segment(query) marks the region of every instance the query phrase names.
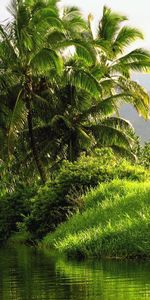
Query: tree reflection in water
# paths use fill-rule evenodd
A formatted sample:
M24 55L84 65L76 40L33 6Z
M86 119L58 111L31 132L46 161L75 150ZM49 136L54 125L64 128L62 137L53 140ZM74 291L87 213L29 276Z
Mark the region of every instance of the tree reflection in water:
M136 261L110 261L106 260L100 261L95 260L79 261L68 260L54 255L48 255L40 251L23 246L19 246L15 248L0 248L0 300L30 300L34 299L45 300L67 300L65 299L74 300L129 300L137 300L150 299L150 262Z

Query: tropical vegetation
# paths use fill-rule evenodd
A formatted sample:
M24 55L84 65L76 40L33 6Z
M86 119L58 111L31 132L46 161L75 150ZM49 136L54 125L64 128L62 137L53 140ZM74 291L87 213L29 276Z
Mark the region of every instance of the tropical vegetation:
M105 6L95 32L92 25L93 16L89 15L87 21L77 7L65 7L61 10L57 0L12 0L9 9L11 16L9 22L0 25L0 146L0 240L6 240L14 232L24 233L27 240L37 241L42 239L48 233L56 230L60 223L67 221L61 228L66 232L66 227L70 228L69 222L80 219L82 224L82 217L87 211L87 201L88 195L93 195L91 188L103 189L107 190L114 179L122 180L122 184L134 190L138 186L137 181L147 187L149 183L144 183L149 177L149 143L142 147L131 123L120 117L119 111L122 104L127 103L133 106L141 116L147 120L149 116L149 96L146 90L136 82L132 80L132 72L148 72L150 68L150 52L144 49L134 47L134 42L138 39L144 39L143 34L136 28L129 26L126 17L114 12L109 8ZM62 234L65 240L57 242L58 248L68 238ZM116 198L112 195L112 201L117 202ZM93 201L92 208L94 214L95 205ZM101 220L98 225L101 233ZM126 184L124 180L134 181ZM54 237L50 235L50 242ZM90 234L95 235L92 229ZM134 196L132 200L134 205ZM98 210L101 216L102 212Z
M147 119L148 115L149 96L140 85L131 79L131 71L137 71L148 70L150 57L149 52L141 48L126 52L128 46L138 38L144 38L139 30L122 24L128 18L112 12L110 8L104 7L102 18L99 23L96 38L91 29L91 16L89 16L88 21L84 20L79 10L75 7L65 8L61 15L57 5L57 1L13 1L10 9L12 16L12 21L8 24L0 27L1 40L0 47L1 74L0 78L1 94L1 138L3 146L1 156L3 160L9 162L11 157L11 163L20 175L25 171L40 177L43 183L51 176L51 168L64 159L72 161L76 160L82 152L88 152L97 147L107 146L111 147L116 151L133 154L132 149L134 142L132 126L129 122L119 117L118 110L122 102L132 103L139 113Z

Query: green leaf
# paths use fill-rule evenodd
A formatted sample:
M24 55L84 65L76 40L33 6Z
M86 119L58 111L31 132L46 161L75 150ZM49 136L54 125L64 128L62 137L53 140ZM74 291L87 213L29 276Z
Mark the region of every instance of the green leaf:
M92 130L92 132L97 142L97 145L102 146L108 147L117 146L124 149L131 150L133 141L126 133L116 128L111 126L111 123L110 126L102 124L97 124L99 125L94 125L90 126L90 130Z
M121 23L127 20L127 17L121 15L113 12L112 13L111 9L105 6L104 6L102 19L101 20L99 24L99 26L98 37L103 39L113 41L117 33L120 28Z
M131 96L131 102L129 103L133 104L138 113L144 117L146 120L149 116L149 110L150 98L148 94L143 87L138 84L137 82L130 80L128 80L122 77L120 77L118 83L118 84L122 90Z
M55 68L58 74L61 74L63 67L63 62L61 58L57 53L57 52L51 49L47 48L43 48L42 50L37 53L31 61L30 63L32 67L35 72L38 72L43 74L48 71L52 68Z
M27 116L27 112L28 114L24 101L23 103L22 96L23 90L20 90L19 94L18 92L18 98L17 96L16 102L11 115L10 118L8 134L8 151L9 151L18 135L22 129L23 129L26 122Z
M76 50L76 52L79 58L81 58L83 60L89 65L95 64L96 60L96 54L92 47L86 42L82 40L76 39L71 39L73 40L68 40L60 42L57 46L56 44L56 49L66 48L67 47L74 46Z
M113 51L117 54L120 52L121 53L123 52L125 47L130 46L131 43L136 41L138 39L136 38L142 39L144 38L143 35L138 29L126 26L125 26L123 27L122 27L115 40L112 46L113 47Z
M66 79L66 83L69 82L73 85L88 92L93 96L97 98L100 97L101 93L101 88L98 82L90 73L83 70L73 70L71 67L66 73L65 75Z
M83 115L84 117L90 115L93 117L95 117L96 116L99 120L111 115L115 113L117 107L117 112L119 107L123 101L130 102L130 101L132 97L126 93L121 93L119 94L113 95L109 97L102 99L100 99L98 103L96 105L92 105L89 109L85 111Z

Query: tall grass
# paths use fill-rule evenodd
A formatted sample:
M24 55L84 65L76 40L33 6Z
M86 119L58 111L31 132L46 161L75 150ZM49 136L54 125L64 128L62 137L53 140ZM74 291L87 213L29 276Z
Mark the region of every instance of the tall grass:
M119 180L115 180L110 183L102 184L97 188L90 191L85 197L85 205L84 210L71 217L69 221L59 226L55 232L47 235L43 240L43 244L48 247L53 247L70 255L109 257L125 257L146 256L150 256L150 182L134 182Z

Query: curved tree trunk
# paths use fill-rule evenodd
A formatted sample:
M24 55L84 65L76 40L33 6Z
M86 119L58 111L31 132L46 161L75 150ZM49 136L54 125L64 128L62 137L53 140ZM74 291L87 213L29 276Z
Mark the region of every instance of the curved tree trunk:
M39 173L42 181L44 184L46 181L46 174L41 160L39 156L38 150L36 144L35 138L33 133L33 129L32 114L32 110L30 101L29 100L27 105L28 111L28 128L29 132L30 144L32 151L35 162Z
M69 161L73 162L77 160L79 156L79 146L77 137L75 131L73 134L72 132L70 139L68 147L69 148L68 151L69 149L68 153L68 157Z
M33 93L32 80L30 74L30 70L29 70L27 75L26 86L26 95L25 99L26 105L28 112L28 118L27 116L28 123L29 137L30 141L30 145L33 155L36 165L38 171L40 175L42 182L45 183L46 181L46 173L42 162L40 158L38 149L36 143L33 131L33 122L32 107L31 103L32 99L32 91Z

